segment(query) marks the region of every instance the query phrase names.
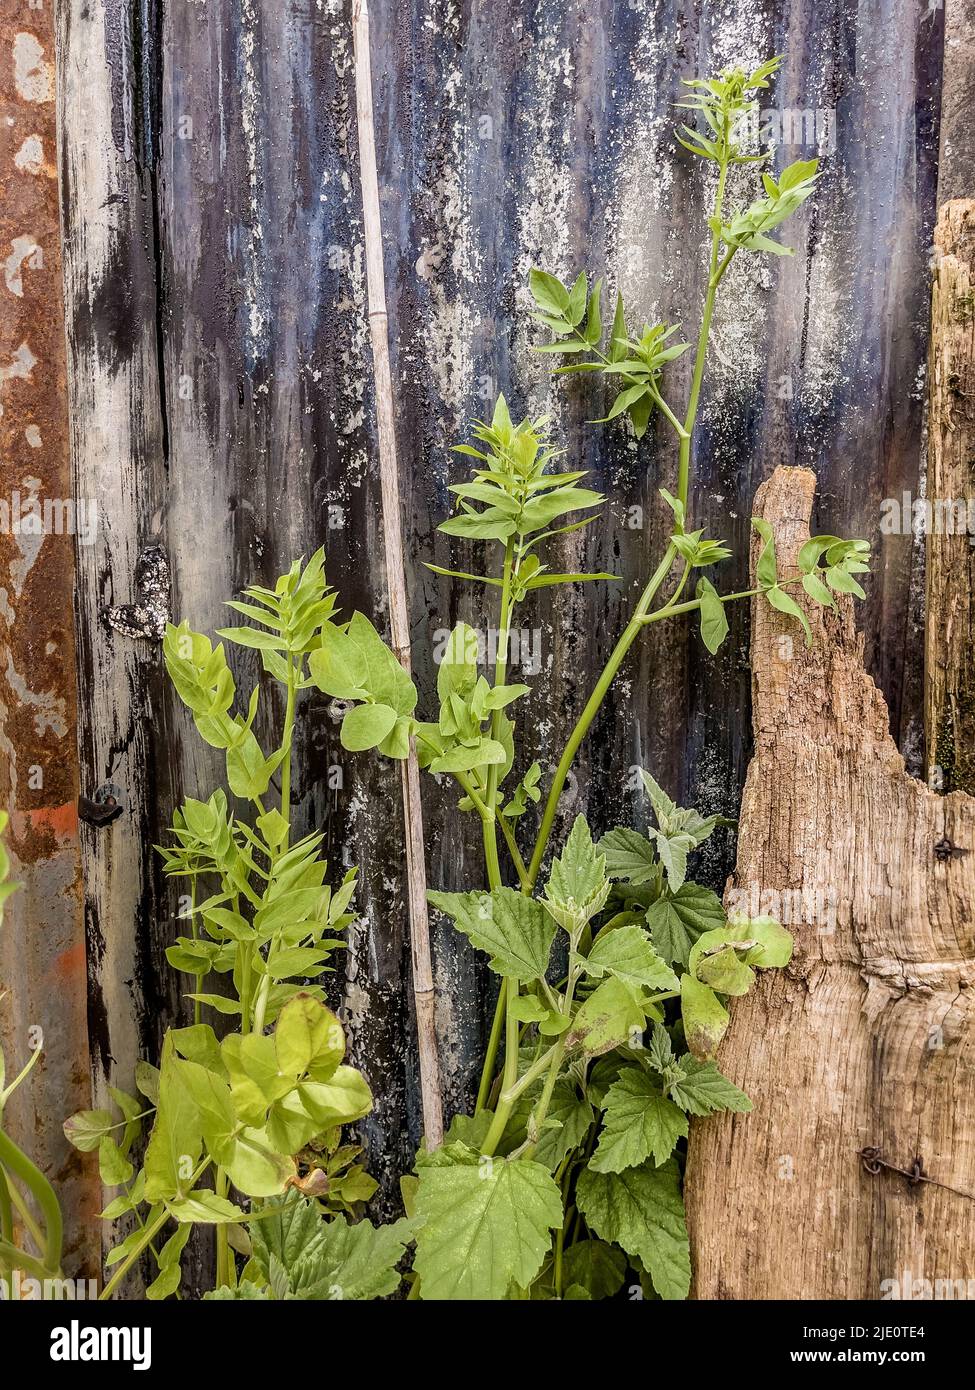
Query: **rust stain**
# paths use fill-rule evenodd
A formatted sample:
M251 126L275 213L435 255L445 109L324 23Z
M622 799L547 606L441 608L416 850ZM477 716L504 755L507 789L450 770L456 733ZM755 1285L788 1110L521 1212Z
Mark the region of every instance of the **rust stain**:
M87 971L85 943L81 940L56 956L51 973L60 985L73 984L76 988L80 980L82 989L86 988Z
M0 950L0 985L9 991L0 1010L0 1034L10 1056L21 1056L29 1028L43 1027L44 1061L10 1104L4 1121L56 1184L65 1219L71 1274L97 1269L98 1176L90 1163L74 1163L59 1130L62 1117L91 1103L84 934L81 908L77 800L79 787L73 605L75 536L79 534L79 499L72 496L68 441L66 362L61 259L55 90L55 4L8 6L0 18L0 119L5 133L0 162L0 803L13 813L10 843L21 890L11 901Z
M10 830L14 846L21 861L43 857L43 853L32 853L33 846L41 851L44 835L52 837L59 848L77 837L79 821L76 800L60 804L29 808L22 810L14 809L11 818Z

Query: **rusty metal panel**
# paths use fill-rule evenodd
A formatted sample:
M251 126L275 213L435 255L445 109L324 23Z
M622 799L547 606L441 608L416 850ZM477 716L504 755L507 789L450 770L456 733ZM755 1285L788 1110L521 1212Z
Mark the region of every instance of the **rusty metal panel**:
M77 725L73 607L75 542L90 544L98 518L72 487L67 444L67 412L56 141L53 6L27 3L7 6L0 24L0 466L0 797L11 813L10 846L21 891L10 900L0 947L0 1023L8 1064L19 1070L31 1046L43 1045L43 1059L10 1104L6 1118L13 1136L48 1173L63 1203L67 1237L64 1270L68 1276L97 1274L99 1186L93 1161L67 1145L60 1122L74 1110L90 1104L86 962L79 880Z

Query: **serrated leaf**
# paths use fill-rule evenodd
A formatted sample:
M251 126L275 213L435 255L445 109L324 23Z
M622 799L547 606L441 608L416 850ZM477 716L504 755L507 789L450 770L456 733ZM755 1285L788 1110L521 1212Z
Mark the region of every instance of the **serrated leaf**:
M553 862L550 876L545 889L547 904L555 919L568 931L588 921L605 903L610 887L605 870L605 857L593 844L586 818L580 814L575 821L561 853Z
M608 1242L619 1244L629 1254L639 1259L650 1274L657 1293L666 1301L686 1298L690 1284L690 1254L677 1165L672 1159L659 1169L648 1163L619 1173L601 1173L589 1167L580 1174L577 1185L577 1204L591 1230Z
M604 1101L604 1125L590 1166L599 1172L618 1172L640 1165L650 1157L658 1168L669 1159L679 1139L687 1137L688 1129L686 1118L679 1107L661 1093L659 1086L646 1072L636 1066L625 1069L607 1092Z
M596 978L609 974L629 985L654 990L679 990L678 979L669 966L657 953L647 932L637 924L630 924L604 931L597 936L585 962L586 973Z
M441 1162L420 1166L417 1196L418 1230L414 1267L420 1278L421 1297L433 1300L501 1301L512 1284L528 1289L537 1274L551 1245L551 1230L562 1225L563 1213L560 1190L545 1166L530 1160L479 1160L477 1155L459 1144L440 1151Z
M498 974L526 982L540 978L546 971L556 928L539 903L512 889L502 888L490 893L427 893L430 903L450 915L459 929L480 949L490 953L489 967Z
M636 831L623 827L618 827L605 834L598 843L598 849L605 857L607 874L612 878L638 885L648 882L656 875L657 861L653 845L645 836Z
M669 890L648 909L646 918L655 948L664 959L687 967L691 947L702 933L723 926L726 919L720 899L711 890L686 881L675 895Z
M746 1094L730 1082L719 1070L715 1062L702 1060L689 1054L680 1057L679 1064L683 1074L680 1079L672 1081L668 1087L670 1096L674 1103L693 1116L704 1116L722 1110L746 1113L752 1109L752 1103Z

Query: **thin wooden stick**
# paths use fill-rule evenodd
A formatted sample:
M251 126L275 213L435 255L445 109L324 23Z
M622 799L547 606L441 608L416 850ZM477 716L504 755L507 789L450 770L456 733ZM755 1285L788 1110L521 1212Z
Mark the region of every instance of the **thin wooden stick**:
M367 0L356 0L353 7L353 35L356 75L356 102L370 329L373 351L386 568L393 650L405 670L410 671L410 639L395 436L394 403L390 366L379 196L374 126ZM408 891L411 931L412 965L424 1131L428 1148L437 1148L443 1140L443 1124L427 902L423 827L418 765L412 738L408 758L401 763Z

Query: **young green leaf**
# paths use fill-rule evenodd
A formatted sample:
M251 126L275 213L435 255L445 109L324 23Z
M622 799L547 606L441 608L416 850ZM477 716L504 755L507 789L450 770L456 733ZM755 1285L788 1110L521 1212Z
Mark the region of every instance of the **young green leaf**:
M687 1120L679 1107L662 1095L658 1084L643 1070L631 1066L622 1072L619 1079L607 1091L604 1104L604 1125L590 1167L599 1172L618 1172L640 1165L650 1157L658 1168L669 1159L678 1140L688 1135Z

